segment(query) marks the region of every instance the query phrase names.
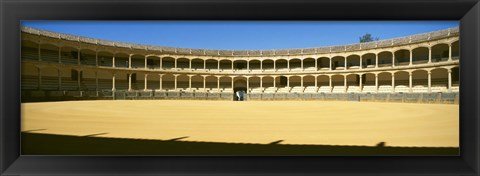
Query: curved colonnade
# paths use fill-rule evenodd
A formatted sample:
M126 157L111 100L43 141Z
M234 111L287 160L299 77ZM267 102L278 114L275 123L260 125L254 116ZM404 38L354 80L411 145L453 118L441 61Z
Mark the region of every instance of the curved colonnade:
M37 96L64 96L69 93L80 96L98 97L100 92L117 92L121 91L136 92L135 96L147 94L154 97L168 96L169 92L174 97L195 94L206 96L202 94L217 94L231 99L235 89L245 89L253 100L257 97L274 97L278 94L287 97L291 94L308 94L312 98L316 94L341 94L356 93L361 94L430 93L442 93L459 92L459 28L453 28L399 38L351 45L298 49L274 50L209 50L152 46L106 41L69 35L22 27L22 97Z

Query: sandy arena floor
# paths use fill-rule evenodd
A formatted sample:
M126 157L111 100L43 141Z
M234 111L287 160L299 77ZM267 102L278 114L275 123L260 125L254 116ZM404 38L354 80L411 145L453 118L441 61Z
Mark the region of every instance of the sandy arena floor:
M389 146L459 147L459 106L447 104L418 104L396 103L358 102L299 101L254 101L244 102L222 101L182 100L133 100L97 101L81 101L30 103L22 103L22 131L28 131L33 133L64 134L68 135L149 139L216 142L253 143L269 144L276 141L282 144L314 144L337 145L363 145L372 146L384 141Z

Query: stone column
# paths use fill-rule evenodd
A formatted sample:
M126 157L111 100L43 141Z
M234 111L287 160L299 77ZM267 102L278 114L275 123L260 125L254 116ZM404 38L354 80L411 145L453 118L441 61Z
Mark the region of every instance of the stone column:
M409 56L410 61L409 59L409 65L412 65L413 63L413 50L409 50L410 58Z
M234 85L234 78L235 77L231 76L231 87L233 91ZM232 63L233 63L233 62L232 61Z
M81 71L78 71L77 69L77 74L78 72L77 77L77 82L78 90L81 90Z
M205 72L206 70L206 60L204 60L204 68L203 68Z
M144 77L144 91L148 90L147 89L147 88L148 82L147 84L148 80L148 74L145 74Z
M132 73L128 73L128 84L129 88L128 86L128 91L129 91L133 90L131 88L131 81Z
M206 88L206 78L207 76L206 75L202 75L203 79L203 89L205 92Z
M189 91L191 91L192 87L191 88L192 78L193 75L188 75L189 79Z
M363 75L359 75L359 87L361 93L363 90Z
M263 73L263 60L260 60L260 69Z
M318 82L317 84L318 80L318 76L320 75L316 75L314 76L315 78L314 82L315 80L314 87L315 85L315 90L318 90Z
M360 69L363 69L363 64L362 62L363 58L362 60L362 55L360 55Z
M448 92L449 92L453 91L451 90L452 88L452 79L451 74L452 70L450 69L448 69Z
M375 92L378 93L378 74L375 74L375 88L376 88Z
M276 76L273 76L273 86L275 90L276 88Z
M392 87L392 92L395 92L395 80L394 73L392 73L392 83L391 81Z
M347 70L347 57L345 57L344 62L344 70Z
M318 64L317 60L319 59L317 57L315 60L315 71L318 71L318 65L316 64Z
M249 86L249 77L247 77L247 93L250 91Z
M132 68L131 65L131 58L132 54L129 54L128 67L128 68Z
M375 68L378 68L378 53L375 53Z
M178 74L174 74L174 90L177 91L177 78L179 75Z
M250 71L249 66L250 62L249 64L249 60L247 60L247 71L249 72Z
M395 67L395 52L393 52L392 55L392 67Z
M428 71L428 92L431 93L431 71Z
M348 87L347 82L347 75L344 75L344 91L346 94L347 90L347 85Z
M429 50L428 63L431 63L432 61L432 56L431 49L432 51L431 47L428 47Z
M290 71L290 63L289 65L290 61L291 60L287 60L287 71Z
M331 92L333 87L332 84L332 75L329 75L329 80L330 94Z
M160 64L159 62L160 66L160 70L164 69L163 68L163 59L164 58L160 57Z
M174 70L177 70L177 62L178 58L174 58Z
M301 59L301 70L304 71L304 59Z
M115 53L112 58L112 67L116 68L114 67L116 67L115 62Z
M217 92L220 92L220 76L217 76Z
M331 72L332 68L332 58L329 58L329 69Z
M301 80L301 86L303 89L303 76L300 76Z
M162 80L163 74L159 74L159 90L162 90L163 89L162 84L163 81Z
M59 47L58 56L58 63L62 64L61 63L61 47Z
M217 60L217 69L219 72L220 68L220 62L221 61Z
M98 65L98 52L96 49L95 54L95 58L96 60L95 61L97 67Z
M262 91L263 93L263 76L259 77L260 79L260 88Z
M77 57L77 64L80 65L81 64L80 61L80 54L81 50L79 49L78 48Z
M112 78L112 91L116 91L115 83L115 79L116 73L113 73Z
M412 92L412 74L414 73L409 72L409 92Z
M143 56L145 57L144 60L144 69L147 69L147 62L148 64L147 60L147 56Z
M94 90L98 91L98 73L99 72L95 71L95 83L96 89Z
M189 59L189 70L192 70L192 61L193 60Z
M41 56L41 45L39 42L38 47L38 61L42 61Z
M452 61L452 45L450 42L449 47L449 56L448 61Z
M274 71L275 73L276 71L276 60L273 61L274 65L273 64L274 68L273 67Z

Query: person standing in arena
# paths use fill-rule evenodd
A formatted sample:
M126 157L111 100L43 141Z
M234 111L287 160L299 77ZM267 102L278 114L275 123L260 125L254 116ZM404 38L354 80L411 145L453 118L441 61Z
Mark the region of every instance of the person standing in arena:
M240 91L236 91L237 101L240 101Z

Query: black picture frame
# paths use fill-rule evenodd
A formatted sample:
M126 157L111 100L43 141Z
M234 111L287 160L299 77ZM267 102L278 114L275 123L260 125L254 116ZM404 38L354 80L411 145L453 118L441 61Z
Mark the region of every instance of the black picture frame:
M2 0L0 4L1 47L0 72L0 175L460 175L467 176L480 175L479 111L480 49L480 4L478 0L392 0L388 1L378 0L326 0L322 1L302 0L247 0L243 1L233 0L182 0L178 1L164 0L155 1L147 0L119 0L115 1L97 0L40 0L36 1L26 0ZM462 56L460 66L460 156L396 157L391 156L367 157L352 156L348 157L268 157L202 156L20 156L20 20L460 20L460 55Z

